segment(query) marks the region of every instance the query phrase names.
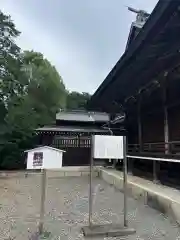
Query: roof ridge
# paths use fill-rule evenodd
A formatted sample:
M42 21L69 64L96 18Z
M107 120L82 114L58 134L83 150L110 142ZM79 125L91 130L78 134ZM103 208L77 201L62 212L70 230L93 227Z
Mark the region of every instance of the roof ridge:
M46 145L37 147L27 150L23 151L25 152L29 152L37 149L46 148L56 151L62 152L66 152L66 151L59 149L48 146L47 147Z

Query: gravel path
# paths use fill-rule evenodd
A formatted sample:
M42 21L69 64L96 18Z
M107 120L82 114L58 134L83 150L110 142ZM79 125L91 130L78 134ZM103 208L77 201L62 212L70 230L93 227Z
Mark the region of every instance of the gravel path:
M88 221L88 177L70 177L68 178L55 178L48 179L46 204L45 227L45 234L44 239L59 240L57 239L65 240L69 239L76 240L84 239L80 230L82 226L87 225ZM36 235L39 213L40 191L40 176L36 175L32 175L27 178L21 177L8 178L0 179L0 240L10 240L14 239L21 240L35 240L39 239ZM105 239L123 239L132 240L136 239L143 240L173 240L180 239L179 228L168 219L158 212L146 206L133 199L129 198L128 201L129 215L128 217L130 225L136 229L137 233L126 238L104 238ZM112 223L122 222L123 218L123 194L107 184L99 178L94 178L94 187L97 192L95 202L93 219L95 223ZM99 240L103 238L94 238L94 240Z

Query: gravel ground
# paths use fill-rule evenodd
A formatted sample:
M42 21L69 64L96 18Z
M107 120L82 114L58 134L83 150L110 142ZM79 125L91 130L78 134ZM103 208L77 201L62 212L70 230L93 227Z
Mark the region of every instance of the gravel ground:
M80 228L88 223L88 177L68 177L66 178L55 178L48 179L47 185L46 204L45 227L44 239L53 240L68 240L66 239L79 240L84 239ZM0 240L10 240L14 239L21 240L35 240L39 239L36 235L39 214L40 196L40 175L32 175L27 178L22 177L6 178L0 178ZM123 239L132 240L136 239L143 240L160 240L158 239L171 240L180 239L179 228L168 219L158 212L144 205L133 199L129 198L128 203L129 212L128 216L129 224L136 229L137 233L126 238L104 238L105 239ZM94 223L121 223L123 219L123 194L107 184L99 178L95 178L93 184L96 192L93 217ZM103 238L94 238L94 240L99 240Z

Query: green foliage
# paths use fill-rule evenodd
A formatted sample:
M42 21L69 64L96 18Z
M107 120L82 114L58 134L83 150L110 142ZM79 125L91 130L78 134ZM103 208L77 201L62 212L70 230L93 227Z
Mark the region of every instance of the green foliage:
M10 17L5 15L0 10L0 168L16 169L14 168L24 167L23 151L28 148L34 146L36 137L34 130L39 126L50 123L55 119L55 115L58 110L65 107L67 93L62 80L54 66L51 65L49 61L44 58L42 54L31 51L21 52L20 48L15 43L15 39L20 33L16 28Z
M90 99L90 94L84 92L82 93L74 92L70 92L67 97L67 106L66 104L67 109L74 110L78 109L82 109L82 110L86 108L87 101Z
M35 133L35 129L41 126L54 122L56 113L61 109L83 109L90 96L87 92L82 94L75 92L68 93L61 77L54 66L40 53L32 51L23 51L15 44L15 39L19 36L20 32L16 28L10 17L5 15L0 10L0 169L16 169L24 167L24 157L23 153L25 149L35 147L37 137Z
M11 21L10 16L8 16L4 15L0 10L0 100L4 102L6 102L10 99L12 95L16 94L16 90L18 89L20 84L17 78L19 70L20 62L19 56L20 48L16 45L14 40L20 33L15 27L14 23Z
M59 109L65 107L66 99L66 91L65 86L62 80L54 66L52 66L48 60L43 58L42 54L31 51L31 52L26 51L23 55L24 68L28 77L28 83L25 88L27 94L25 97L25 101L29 103L34 111L38 113L36 121L37 120L38 124L42 125L47 124L55 119L55 115Z

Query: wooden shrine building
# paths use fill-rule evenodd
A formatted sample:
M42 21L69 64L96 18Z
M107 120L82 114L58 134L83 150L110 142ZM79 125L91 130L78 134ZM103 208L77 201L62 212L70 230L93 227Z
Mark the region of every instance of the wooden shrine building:
M127 131L128 139L128 150L129 154L141 156L149 156L180 159L180 0L159 0L151 15L147 18L146 22L137 35L129 45L120 59L97 90L89 101L88 106L89 110L104 111L109 113L121 110L127 115L124 124Z
M91 144L91 136L96 134L103 135L110 135L110 131L106 128L105 130L102 126L109 122L109 115L105 113L96 112L74 111L60 111L56 116L56 124L49 126L45 126L36 130L39 136L39 144L42 145L51 146L55 148L61 149L66 151L63 156L63 165L68 166L86 165L90 162Z

